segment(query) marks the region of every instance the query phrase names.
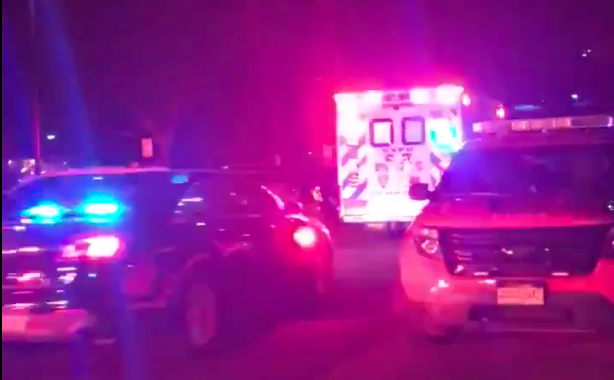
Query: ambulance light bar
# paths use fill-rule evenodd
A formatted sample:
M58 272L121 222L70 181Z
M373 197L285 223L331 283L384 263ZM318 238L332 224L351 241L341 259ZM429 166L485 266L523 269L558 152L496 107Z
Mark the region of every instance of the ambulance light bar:
M454 85L443 85L433 88L415 88L407 90L395 91L367 91L355 93L340 93L333 95L337 104L350 102L365 101L371 103L403 103L408 102L419 105L430 104L436 104L453 105L462 100L463 105L468 106L471 101L468 95L466 95L463 87Z
M550 130L580 128L578 129L591 128L603 128L614 127L614 116L610 115L597 115L595 116L563 117L557 118L532 119L516 120L496 120L477 123L473 124L473 131L477 133L501 133L517 131L533 131L540 130L545 131Z

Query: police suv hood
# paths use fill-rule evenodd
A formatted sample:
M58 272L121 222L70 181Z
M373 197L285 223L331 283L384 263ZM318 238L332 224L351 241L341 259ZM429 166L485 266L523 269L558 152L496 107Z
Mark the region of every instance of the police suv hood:
M422 224L427 226L447 228L517 228L540 227L576 226L614 223L614 200L609 199L577 197L549 196L469 196L447 197L434 200L425 207L418 220Z

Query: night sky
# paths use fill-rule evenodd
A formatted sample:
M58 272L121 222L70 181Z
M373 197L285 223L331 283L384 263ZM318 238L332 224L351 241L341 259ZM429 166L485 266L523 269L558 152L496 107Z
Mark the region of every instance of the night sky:
M614 24L607 25L614 15L614 2L603 0L566 1L544 0L428 0L36 0L38 38L33 46L26 0L3 0L2 111L3 153L26 155L31 150L30 115L31 86L35 83L40 87L42 132L58 134L54 146L44 146L49 154L124 160L136 151L134 137L146 133L137 127L146 119L161 125L177 125L174 147L183 162L224 162L230 157L269 157L273 151L289 157L320 149L322 142L334 142L333 92L346 89L362 90L456 81L502 100L532 99L575 92L604 91L609 80L613 85L614 47ZM588 59L581 57L586 48L592 52Z

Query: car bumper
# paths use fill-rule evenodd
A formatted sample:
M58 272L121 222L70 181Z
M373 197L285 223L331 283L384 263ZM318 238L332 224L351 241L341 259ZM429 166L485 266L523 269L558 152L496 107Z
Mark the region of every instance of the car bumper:
M2 338L3 342L56 342L69 341L73 339L79 334L93 327L94 325L94 317L84 309L75 309L57 310L44 313L38 313L34 314L27 311L8 307L4 307L2 311Z
M470 278L451 275L442 261L425 258L405 247L401 259L401 280L404 296L410 305L419 305L421 310L426 311L430 320L442 326L476 328L485 330L514 331L591 332L604 329L611 332L614 327L614 285L611 280L614 276L614 260L602 260L591 275L582 277L516 278ZM499 288L510 281L529 284L537 284L545 290L545 301L543 305L532 306L512 305L501 305L498 298Z

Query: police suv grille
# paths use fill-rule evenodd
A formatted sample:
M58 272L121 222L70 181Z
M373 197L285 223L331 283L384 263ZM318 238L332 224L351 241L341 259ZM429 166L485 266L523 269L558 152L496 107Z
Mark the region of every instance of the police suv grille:
M610 226L585 226L581 227L568 227L521 229L458 229L442 230L440 234L442 251L446 265L452 274L468 276L574 276L591 274L594 270L599 258L607 230Z

